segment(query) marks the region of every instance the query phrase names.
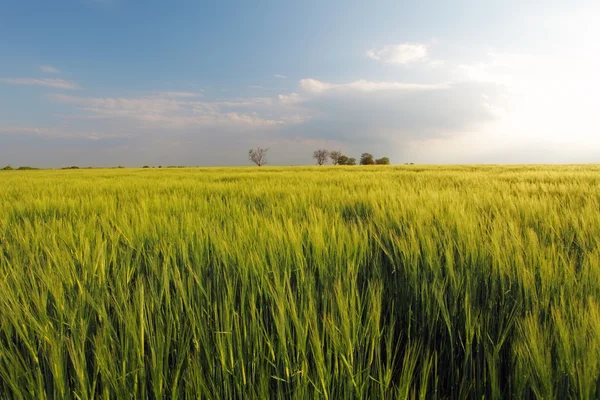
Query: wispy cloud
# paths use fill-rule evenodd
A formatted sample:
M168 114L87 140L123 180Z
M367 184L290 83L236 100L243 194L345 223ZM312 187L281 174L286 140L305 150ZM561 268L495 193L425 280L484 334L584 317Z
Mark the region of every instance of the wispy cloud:
M386 64L405 65L426 60L428 57L428 46L423 44L410 44L407 43L403 44L387 45L380 48L369 49L365 54L370 58L382 62Z
M0 83L7 83L5 84L19 85L42 86L60 89L77 89L81 87L75 82L62 79L56 79L44 78L40 79L34 78L0 78Z
M171 98L177 99L178 98L183 98L181 99L190 98L196 98L201 97L204 95L202 93L196 92L158 92L156 95L160 97Z
M382 91L386 90L395 91L411 91L438 90L450 88L450 83L430 84L421 84L398 82L384 82L361 80L347 83L335 84L321 81L314 79L307 78L300 81L300 85L303 90L313 93L321 93L332 90L343 90L343 89L367 92Z
M62 72L58 69L49 65L42 65L41 67L40 65L40 70L45 73L53 73L55 74L60 73Z
M9 126L7 127L0 127L0 134L35 136L41 137L61 139L86 139L96 141L110 138L121 137L126 137L126 134L109 133L93 131L71 130L66 128L48 127L38 127L16 126Z
M248 107L269 106L273 104L273 99L269 97L252 97L250 98L236 98L229 100L225 101L209 102L203 103L207 105L229 107Z
M174 128L180 128L198 125L221 125L225 124L241 126L271 126L285 123L284 119L263 116L259 111L273 103L273 98L239 98L226 101L205 102L196 100L189 96L173 95L173 93L163 93L150 96L127 98L112 98L82 97L59 94L50 95L50 98L58 102L76 105L83 111L89 112L85 117L94 118L117 118L134 120L145 123L148 127L163 126ZM81 114L75 117L82 118Z
M275 74L274 77L280 79L286 79L287 77L287 76L279 74Z
M280 94L278 97L280 103L287 105L292 105L300 103L302 101L302 97L297 93L293 92L295 93L285 94Z

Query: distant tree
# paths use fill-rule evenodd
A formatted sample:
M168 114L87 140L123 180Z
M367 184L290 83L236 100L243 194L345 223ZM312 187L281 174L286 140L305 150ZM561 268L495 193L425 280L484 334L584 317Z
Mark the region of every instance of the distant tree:
M331 160L333 165L338 165L339 163L340 158L343 156L341 152L339 151L330 151L329 153L329 157Z
M360 160L360 164L363 165L374 165L375 163L373 155L369 153L363 153L361 156Z
M144 168L151 168L147 165L146 165L144 166L142 167Z
M69 166L71 167L66 167L60 168L64 170L75 169L79 169L79 167L77 166Z
M28 166L20 166L20 167L16 169L19 170L37 170L40 168L36 168Z
M355 158L351 158L344 155L341 155L339 159L338 160L338 165L356 165L356 160Z
M322 149L320 150L315 150L313 154L313 158L315 158L319 166L323 165L327 160L328 159L330 154L328 150Z
M375 164L380 165L389 165L390 163L390 161L388 157L383 157L375 160Z
M258 148L249 150L249 160L253 163L260 167L266 164L267 163L267 159L266 154L269 149L268 148L264 148L256 147Z
M3 168L1 169L7 171L11 170L15 170L14 169L11 165L8 165Z

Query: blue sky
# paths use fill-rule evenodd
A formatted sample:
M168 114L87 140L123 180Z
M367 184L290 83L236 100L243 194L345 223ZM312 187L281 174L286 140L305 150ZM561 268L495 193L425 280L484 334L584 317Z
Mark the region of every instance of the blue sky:
M247 149L257 146L270 147L270 163L278 165L312 164L311 153L317 148L337 149L357 158L363 151L392 158L392 162L450 163L599 162L600 142L595 102L600 84L597 73L600 68L599 28L600 6L591 1L423 1L417 2L381 1L173 1L87 0L53 1L4 0L0 6L0 164L45 166L84 165L247 165Z

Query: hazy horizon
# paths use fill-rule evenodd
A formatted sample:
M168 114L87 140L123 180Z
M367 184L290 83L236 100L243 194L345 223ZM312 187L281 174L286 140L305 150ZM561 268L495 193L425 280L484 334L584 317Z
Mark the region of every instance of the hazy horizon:
M363 151L390 158L393 164L483 164L600 163L600 128L594 100L600 87L599 5L592 1L559 2L511 1L484 4L476 1L425 1L410 5L392 1L356 2L312 0L293 4L271 1L258 3L226 1L205 5L192 1L170 2L114 0L69 0L46 3L24 0L4 5L0 18L0 55L0 168L5 165L38 167L178 165L195 166L248 166L247 149L268 146L270 165L313 165L312 152L317 149L339 150L357 159Z

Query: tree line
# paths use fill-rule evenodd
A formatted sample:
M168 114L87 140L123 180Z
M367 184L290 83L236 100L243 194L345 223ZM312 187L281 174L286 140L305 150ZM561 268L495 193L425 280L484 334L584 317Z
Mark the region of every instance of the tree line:
M356 159L344 155L339 151L330 151L323 149L313 151L313 157L317 162L318 165L323 165L330 159L333 165L356 165ZM390 161L388 157L384 157L377 159L370 153L362 153L359 161L360 165L389 165Z
M324 149L314 150L313 157L319 166L326 164L330 159L333 165L356 165L357 161L355 158L349 157L336 150L335 151L331 151ZM249 160L253 163L260 167L267 163L267 156L268 148L257 147L256 149L249 149ZM362 153L359 161L360 165L389 165L390 161L388 157L383 157L376 159L371 153Z
M330 159L333 165L356 165L357 161L355 158L349 157L336 150L332 151L324 149L314 150L313 157L319 166L326 164ZM260 167L267 164L267 156L268 148L257 147L256 149L250 149L248 154L250 161ZM359 162L360 165L389 165L390 161L388 157L383 157L376 159L371 153L362 153ZM38 168L24 166L17 168L17 170L33 170ZM15 168L10 165L8 165L0 170L14 170ZM60 168L63 169L78 169L81 167L75 166ZM183 168L183 166L170 166L167 168ZM151 168L146 165L142 168ZM116 168L123 168L121 165ZM157 167L162 169L162 166Z

